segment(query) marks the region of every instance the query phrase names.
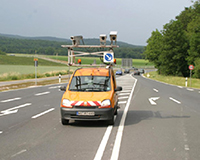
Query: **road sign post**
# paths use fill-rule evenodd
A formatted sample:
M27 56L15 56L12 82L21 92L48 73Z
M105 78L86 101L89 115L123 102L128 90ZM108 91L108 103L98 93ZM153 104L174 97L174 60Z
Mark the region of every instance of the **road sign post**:
M193 65L189 65L190 75L190 87L192 87L191 79L192 71L194 68L194 66Z
M34 58L34 62L35 70L35 85L37 85L37 72L38 60L37 58Z

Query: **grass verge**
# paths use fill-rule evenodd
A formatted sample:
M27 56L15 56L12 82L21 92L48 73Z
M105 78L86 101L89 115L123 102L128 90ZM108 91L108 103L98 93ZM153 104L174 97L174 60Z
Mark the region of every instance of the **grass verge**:
M0 87L0 92L5 91L17 89L20 89L30 87L36 87L35 84L34 80L33 82L28 82L24 83L16 84L1 86ZM55 80L49 80L39 81L37 82L37 86L41 86L53 84L58 84L58 79L53 79ZM64 78L66 79L62 80L62 83L68 83L69 79L70 78Z
M186 78L184 77L167 76L160 75L155 71L152 72L146 73L145 72L144 76L149 78L155 80L166 83L175 85L180 86L181 86L185 87ZM188 86L186 86L192 88L196 88L200 89L200 79L191 78L191 85L190 82L190 78L188 78L187 81Z

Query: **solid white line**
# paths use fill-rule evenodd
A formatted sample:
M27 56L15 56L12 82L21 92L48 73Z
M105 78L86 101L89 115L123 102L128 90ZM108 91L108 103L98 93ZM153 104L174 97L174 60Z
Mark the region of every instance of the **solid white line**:
M96 154L94 160L101 160L102 157L107 143L111 132L113 127L111 124L110 126L108 126L106 131L104 135L100 145Z
M21 99L22 98L18 97L16 98L4 100L0 101L3 103L13 101Z
M39 93L35 94L35 96L46 95L44 94L49 94L51 92L41 92L43 93Z
M54 108L52 108L48 110L34 116L32 116L33 119L37 118L45 114L54 110L56 109Z
M156 89L152 89L156 92L160 92Z
M124 104L128 102L126 101L122 101L118 102L118 104Z
M111 157L111 160L118 160L120 148L122 138L124 126L126 117L130 104L133 93L137 82L137 79L135 79L135 82L131 92L131 94L129 98L124 111L121 119L119 127L117 133L113 149Z
M179 104L181 104L181 102L171 97L169 97L169 99Z

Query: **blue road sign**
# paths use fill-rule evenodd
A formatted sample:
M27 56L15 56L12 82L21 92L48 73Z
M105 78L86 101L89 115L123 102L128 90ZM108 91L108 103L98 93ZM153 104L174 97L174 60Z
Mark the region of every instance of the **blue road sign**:
M113 62L114 60L114 58L113 53L104 53L104 62Z

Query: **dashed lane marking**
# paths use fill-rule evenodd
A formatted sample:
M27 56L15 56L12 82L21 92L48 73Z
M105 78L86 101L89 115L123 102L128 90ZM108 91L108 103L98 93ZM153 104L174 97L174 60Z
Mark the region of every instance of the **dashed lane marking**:
M160 92L158 90L154 88L153 90L156 92Z
M35 94L35 96L46 95L44 94L49 94L51 92L46 91L48 92L44 92Z
M4 100L1 101L2 103L9 102L17 100L20 100L22 98L18 97L16 98Z
M52 108L48 110L38 114L34 116L32 116L33 119L37 118L52 111L56 109L54 108Z
M179 104L181 104L181 102L171 97L169 97L169 99Z

